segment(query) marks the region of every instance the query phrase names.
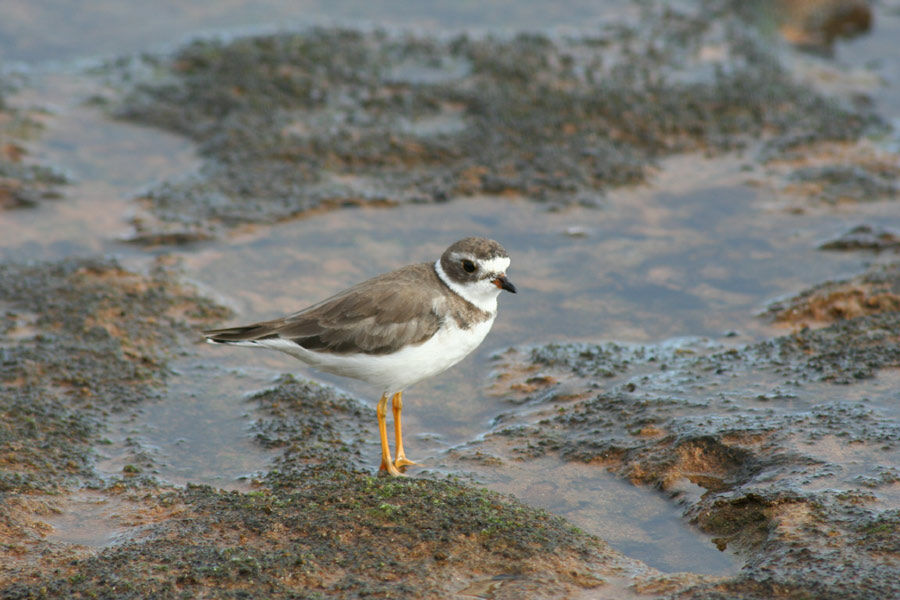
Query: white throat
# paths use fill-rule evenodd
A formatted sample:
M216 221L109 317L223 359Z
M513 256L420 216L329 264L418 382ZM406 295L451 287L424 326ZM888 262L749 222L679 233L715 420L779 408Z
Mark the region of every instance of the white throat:
M497 306L497 298L502 290L486 279L467 284L460 284L451 280L441 266L441 261L439 258L434 265L435 270L439 278L454 292L478 308L492 315L496 314Z

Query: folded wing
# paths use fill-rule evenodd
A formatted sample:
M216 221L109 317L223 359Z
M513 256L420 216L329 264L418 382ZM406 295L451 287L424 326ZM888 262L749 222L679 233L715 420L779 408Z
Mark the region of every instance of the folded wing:
M276 338L289 340L309 350L339 354L365 353L384 354L395 352L405 345L423 343L438 330L442 320L434 308L437 297L423 281L434 276L429 265L413 265L361 283L315 305L286 317L245 326L213 330L203 332L211 341L223 343L253 342Z

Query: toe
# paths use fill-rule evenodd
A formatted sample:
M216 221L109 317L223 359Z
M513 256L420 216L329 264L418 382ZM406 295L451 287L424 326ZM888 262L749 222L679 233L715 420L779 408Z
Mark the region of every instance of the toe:
M405 457L399 457L394 462L394 467L399 468L409 466L421 466L421 464L408 459Z
M404 474L399 470L395 464L391 462L387 462L386 464L384 463L380 466L379 473L385 472L392 476L404 476Z

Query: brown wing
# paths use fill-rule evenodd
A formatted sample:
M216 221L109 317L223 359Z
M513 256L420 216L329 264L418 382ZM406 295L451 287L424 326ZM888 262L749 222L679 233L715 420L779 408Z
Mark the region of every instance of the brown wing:
M434 310L435 288L433 284L440 281L429 264L409 266L365 281L317 304L287 317L246 326L204 332L213 341L228 342L262 340L277 337L291 340L307 349L341 354L359 352L382 354L395 352L404 345L421 343L433 335L441 324L441 318Z

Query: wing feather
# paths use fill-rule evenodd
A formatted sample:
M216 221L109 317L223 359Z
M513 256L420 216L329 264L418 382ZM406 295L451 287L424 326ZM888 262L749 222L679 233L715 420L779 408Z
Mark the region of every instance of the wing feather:
M441 317L434 308L440 289L430 283L441 283L428 263L410 266L370 279L306 309L283 318L240 327L208 331L207 336L214 341L226 342L259 340L275 336L292 341L310 350L342 354L361 352L376 354L392 353L409 344L419 344L431 337L441 325Z

